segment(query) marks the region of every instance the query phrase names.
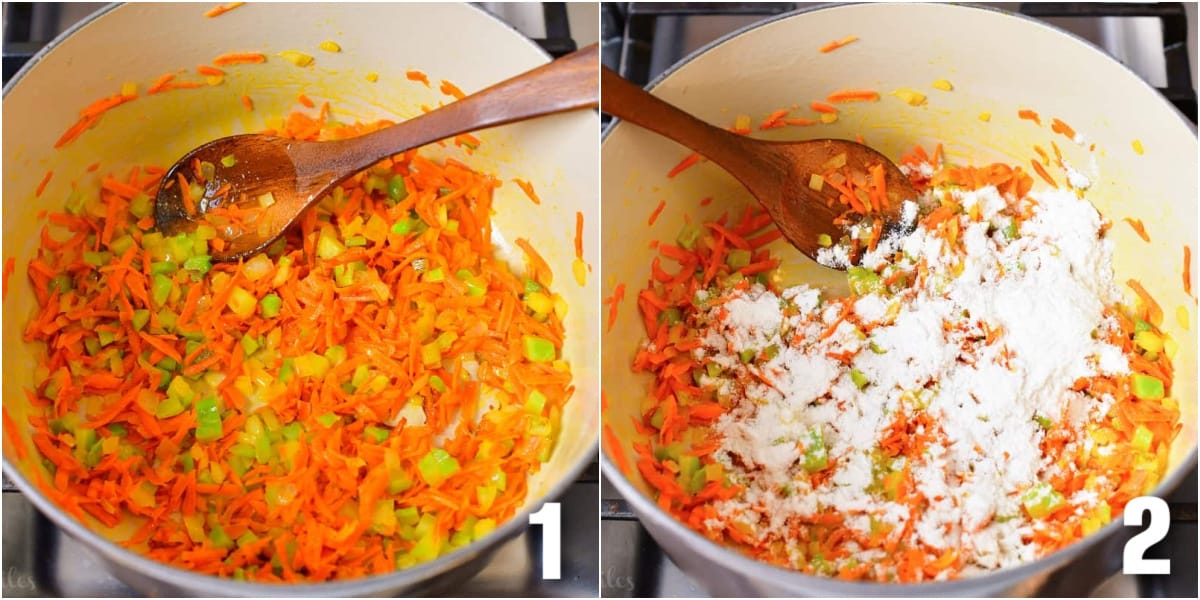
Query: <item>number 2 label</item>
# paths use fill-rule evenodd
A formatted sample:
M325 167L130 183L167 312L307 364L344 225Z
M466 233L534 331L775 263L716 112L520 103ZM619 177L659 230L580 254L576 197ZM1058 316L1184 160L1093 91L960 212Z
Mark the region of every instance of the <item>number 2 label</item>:
M1167 503L1160 498L1151 496L1133 498L1125 507L1124 516L1124 525L1139 527L1143 525L1143 513L1149 513L1149 523L1145 530L1135 535L1126 542L1123 555L1123 570L1124 574L1143 575L1170 575L1170 559L1147 559L1143 557L1146 550L1163 539L1168 534L1170 517Z
M529 524L541 525L542 547L541 555L542 559L542 579L547 580L561 580L561 508L558 502L547 502L536 512L529 514Z

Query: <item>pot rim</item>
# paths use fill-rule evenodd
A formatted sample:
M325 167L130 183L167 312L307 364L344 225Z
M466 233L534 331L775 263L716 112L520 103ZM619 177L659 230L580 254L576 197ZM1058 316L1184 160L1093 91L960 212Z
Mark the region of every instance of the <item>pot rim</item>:
M66 513L27 480L20 470L3 455L3 473L41 513L51 519L54 524L108 561L157 581L169 582L171 586L200 592L205 595L258 596L306 596L310 597L377 594L408 586L415 586L477 559L485 558L491 552L529 527L528 517L539 505L529 502L488 536L426 563L377 575L324 582L289 583L263 583L239 581L230 578L198 573L151 559L117 544ZM3 98L47 56L77 32L126 4L111 3L94 12L62 32L35 54L3 87ZM599 452L599 431L589 447L542 496L541 503L554 501L562 496ZM474 3L465 2L461 4L493 21L524 42L548 62L553 57L530 38L508 23Z
M601 468L605 476L632 506L639 520L650 520L655 525L683 538L686 544L707 560L755 580L781 582L785 588L838 596L922 595L957 596L978 594L981 589L999 589L1014 579L1024 580L1059 567L1123 528L1124 523L1114 520L1096 532L1052 553L1018 565L950 581L934 581L915 583L883 583L871 581L847 581L836 578L810 575L754 559L715 542L668 515L630 482L605 452L601 452ZM1138 84L1154 91L1156 99L1170 110L1195 134L1198 128L1176 107L1128 67L1111 57L1093 43L1077 35L1034 18L995 7L975 4L925 3L951 10L981 10L1021 19L1030 24L1050 30L1086 47L1103 60L1110 61L1134 76ZM723 35L685 56L647 84L645 89L652 91L679 70L720 45L762 27L813 12L854 8L857 4L823 4L772 15ZM1183 461L1164 478L1149 495L1161 497L1175 488L1197 464L1197 447L1194 443ZM604 130L601 145L601 160L603 165L603 148L610 135L622 121L614 118Z

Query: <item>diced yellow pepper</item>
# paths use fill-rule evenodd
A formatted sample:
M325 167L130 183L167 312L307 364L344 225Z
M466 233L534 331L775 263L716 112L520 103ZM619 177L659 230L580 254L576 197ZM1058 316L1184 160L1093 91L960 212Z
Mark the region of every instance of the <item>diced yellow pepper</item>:
M373 83L378 81L379 77L378 73L370 72L365 75L366 80Z
M568 306L565 300L559 294L554 294L552 300L554 313L560 320L566 317Z
M937 79L931 84L934 88L945 91L952 91L954 88L952 84L948 80L944 79Z
M239 286L234 287L227 301L227 306L234 314L243 319L248 318L253 315L258 300L249 292Z
M586 262L579 258L575 258L572 264L572 270L575 280L581 287L586 285L587 267Z
M312 56L298 51L289 50L278 53L280 54L277 55L297 66L302 67L310 65L314 60Z
M331 40L326 40L321 42L318 46L321 50L328 51L326 52L336 53L341 51L340 45L335 42Z
M1178 305L1176 308L1176 315L1177 321L1182 329L1186 331L1190 329L1190 318L1188 310L1184 305Z
M525 304L531 310L536 313L547 314L553 310L553 303L550 297L541 292L532 292L526 295Z
M821 122L827 124L832 124L838 120L838 115L835 113L821 113L820 118Z
M751 119L749 115L737 115L735 119L735 123L734 128L738 130L746 130L750 128L750 123Z
M1139 155L1143 155L1145 151L1144 147L1141 141L1137 139L1132 141L1132 147L1135 153Z
M990 122L992 116L990 112L982 112L978 114L978 119L984 122Z
M911 106L919 106L925 103L926 99L926 96L918 91L906 88L902 88L895 90L889 94L899 98L903 101Z
M125 82L122 86L121 91L121 95L127 97L132 96L136 96L137 92L137 84L134 82Z

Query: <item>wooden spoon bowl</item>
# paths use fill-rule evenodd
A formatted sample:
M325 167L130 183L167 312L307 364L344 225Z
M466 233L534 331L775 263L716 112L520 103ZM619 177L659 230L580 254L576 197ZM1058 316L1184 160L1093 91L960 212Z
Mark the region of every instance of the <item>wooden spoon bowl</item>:
M214 261L235 260L264 250L301 216L306 209L333 190L334 186L384 158L455 135L564 111L597 106L600 97L597 82L598 45L593 45L417 117L356 138L319 142L295 140L260 134L246 134L216 139L187 153L168 170L157 194L154 213L157 228L168 236L191 231L204 222L214 226L224 247L210 252Z
M740 181L766 210L787 240L803 253L816 260L823 235L838 241L844 230L839 220L848 210L837 187L824 181L814 182L813 174L821 175L844 165L851 172L869 173L882 165L887 202L871 211L871 216L883 219L885 232L900 229L899 212L904 201L917 199L917 194L906 176L886 156L867 146L849 140L821 139L798 141L765 141L742 136L708 124L645 91L606 68L601 68L601 110L665 136L698 152L723 168Z

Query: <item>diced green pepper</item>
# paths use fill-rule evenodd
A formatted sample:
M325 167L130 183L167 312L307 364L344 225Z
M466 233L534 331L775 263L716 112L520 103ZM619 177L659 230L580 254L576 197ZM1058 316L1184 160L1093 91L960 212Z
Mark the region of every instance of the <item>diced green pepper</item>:
M245 356L248 357L256 352L260 346L258 340L249 335L244 335L241 340L241 345L243 349Z
M150 275L170 275L179 270L179 266L174 263L169 263L164 260L160 260L160 262L154 263L150 263Z
M423 480L432 487L438 487L447 479L459 471L460 466L457 460L443 449L436 448L429 451L418 463L418 470Z
M524 291L526 294L543 291L543 287L536 281L532 279L526 279L524 282Z
M198 255L187 258L183 264L183 269L194 272L200 275L206 274L212 267L211 256L207 255Z
M147 217L152 214L154 205L149 196L143 193L138 193L130 200L130 212L139 219Z
M1144 400L1155 400L1162 399L1165 395L1165 391L1163 382L1155 377L1138 373L1134 373L1131 378L1132 390L1134 395L1138 398Z
M696 242L703 231L697 226L689 223L685 225L677 236L676 241L679 246L687 250L693 250Z
M1135 429L1131 442L1131 446L1135 449L1141 452L1149 452L1153 439L1153 434L1151 430L1140 423Z
M669 307L661 312L658 318L660 322L665 322L668 326L680 323L682 320L682 313L680 309L676 307Z
M544 409L547 399L545 395L538 390L531 390L525 404L526 410L534 414L541 415Z
M549 362L555 360L556 356L556 350L552 342L543 338L536 336L529 336L527 335L523 337L524 354L528 360L536 362Z
M399 175L394 175L388 182L387 187L388 197L394 202L398 202L407 198L408 192L403 177Z
M195 434L196 439L202 441L212 441L220 438L223 434L222 421L217 403L215 398L209 397L197 401L195 406L197 423Z
M829 234L818 234L818 243L820 246L828 248L833 245L833 240Z
M111 259L111 254L107 252L84 251L83 254L83 261L92 266L99 267L108 263Z
M819 426L815 426L810 429L802 440L804 448L803 461L803 467L810 473L814 473L825 469L828 465L828 455L826 446L823 437L823 429Z
M849 373L852 381L860 391L868 385L869 382L866 376L859 369L851 369Z
M340 417L336 414L331 412L318 416L316 419L324 428L331 428L334 424L340 420Z
M1051 514L1066 504L1064 496L1053 488L1049 483L1039 482L1027 490L1021 497L1023 505L1030 517L1037 519L1041 519Z
M131 319L131 324L135 331L141 331L149 321L150 313L148 309L134 309Z
M389 430L384 428L371 425L369 425L364 428L364 438L381 444L385 442L390 435Z
M865 295L879 291L883 289L882 278L876 273L869 269L861 267L849 267L847 271L848 282L852 292L858 296Z
M406 218L405 219L401 219L395 222L390 229L391 232L396 234L405 235L411 232L413 228L413 222Z
M157 306L163 306L166 302L174 285L172 279L163 275L154 275L152 278L152 297L153 303Z
M429 382L431 387L436 391L440 393L444 393L447 391L447 387L443 380L438 375L434 375L430 377Z
M285 426L281 429L281 433L284 438L291 441L298 441L303 431L303 426L298 422L295 421Z
M1053 425L1053 421L1048 417L1044 415L1039 414L1035 414L1034 419L1039 425L1042 429L1047 430L1051 429Z
M742 363L747 364L753 361L757 355L757 351L754 349L744 349L739 352L739 357Z
M272 318L278 315L282 306L282 300L276 293L270 293L263 297L259 302L262 316L268 318Z
M726 263L731 269L738 270L751 264L752 256L751 252L749 250L739 249L735 249L730 251L726 257Z

